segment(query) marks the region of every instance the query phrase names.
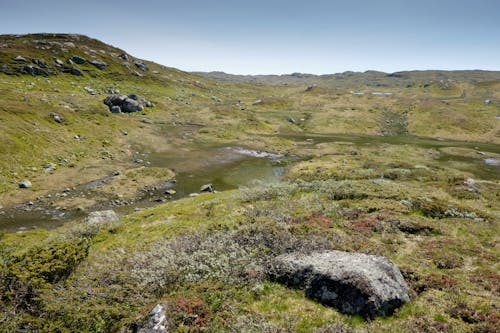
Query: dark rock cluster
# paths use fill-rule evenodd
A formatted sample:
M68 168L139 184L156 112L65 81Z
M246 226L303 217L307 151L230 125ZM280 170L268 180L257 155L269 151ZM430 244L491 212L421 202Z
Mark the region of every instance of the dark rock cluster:
M141 111L146 107L152 107L155 105L147 100L135 94L123 95L114 94L107 97L104 102L109 108L110 112L115 113L119 113L123 112L126 113L130 113L134 112Z

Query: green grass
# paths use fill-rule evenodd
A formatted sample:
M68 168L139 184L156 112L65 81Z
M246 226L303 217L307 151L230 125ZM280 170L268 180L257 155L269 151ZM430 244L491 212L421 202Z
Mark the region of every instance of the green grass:
M150 69L143 78L131 74L111 52L122 52L97 41L80 37L75 52L88 58L90 49L107 51L102 57L110 66L101 71L85 64L83 78L61 73L44 78L0 72L0 156L0 197L3 202L26 201L44 191L56 190L122 169L122 177L106 189L114 194L138 179L168 179L172 177L170 169L138 168L132 163L134 151L152 149L159 152L197 142L238 145L296 156L286 167L283 182L177 200L125 216L115 223L93 226L75 220L51 231L38 229L0 235L0 331L80 332L117 331L142 323L149 310L160 301L168 304L169 331L186 332L409 332L489 332L498 327L499 219L500 215L498 175L488 169L478 170L483 157L473 143L456 141L456 147L406 134L476 141L494 157L498 151L500 124L493 121L499 105L484 105L483 98L495 96L496 81L471 83L481 77L490 79L494 73L448 73L459 81L446 87L435 79L436 72L403 74L402 78L387 77L377 73L365 73L363 78L379 83L399 81L386 87L365 86L358 74L319 79L323 84L306 93L303 80L299 85L275 86L242 82L219 82L148 62ZM332 249L389 256L400 268L411 289L411 301L391 316L367 322L356 316L347 316L306 298L303 292L267 281L266 266L276 255L291 251L308 251ZM157 105L141 114L111 115L102 102L110 85L124 93L138 93ZM36 49L29 42L37 36L1 37L16 47L0 49L0 61L14 67L12 58L19 54L49 60L49 50ZM306 134L358 133L328 140L305 141ZM33 190L18 191L16 181L25 178L35 179ZM393 91L393 96L354 95L349 91ZM50 162L58 165L53 174L45 174L41 168ZM64 124L56 124L48 115L53 111L65 118ZM82 90L86 85L101 92L93 97ZM174 124L189 124L190 136L183 137L185 128ZM382 133L402 136L382 138L374 135ZM470 186L463 183L469 177L477 180ZM340 88L335 88L339 80L346 80ZM429 87L422 87L425 81L434 81ZM405 88L408 81L415 81L413 87ZM252 106L258 98L264 102Z

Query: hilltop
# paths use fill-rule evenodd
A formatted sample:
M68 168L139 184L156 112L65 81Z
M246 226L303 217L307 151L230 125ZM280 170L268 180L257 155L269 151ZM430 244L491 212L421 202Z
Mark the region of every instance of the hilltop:
M499 326L499 251L498 244L500 209L500 73L480 71L439 71L342 73L329 75L235 76L222 73L189 73L135 57L123 50L79 34L0 35L0 258L0 331L71 332L144 332L152 322L168 332L491 332ZM280 275L287 258L311 258L317 264L337 251L346 251L366 263L364 254L375 255L379 263L392 263L404 296L386 309L354 311L348 306L334 306L293 280ZM299 280L311 272L307 268L293 276Z

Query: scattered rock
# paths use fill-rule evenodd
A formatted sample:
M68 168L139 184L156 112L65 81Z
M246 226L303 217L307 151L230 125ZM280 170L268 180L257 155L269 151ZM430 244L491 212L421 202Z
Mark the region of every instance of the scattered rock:
M168 321L167 322L166 310L167 306L164 302L163 304L157 304L149 313L147 321L144 325L137 330L138 333L168 333L167 327Z
M98 211L92 212L86 217L84 221L89 224L98 224L112 222L116 221L119 219L117 214L112 210L107 210L103 211Z
M33 59L32 62L42 68L49 69L49 67L45 60L41 59Z
M353 154L353 156L358 154L356 150L352 150L350 153L352 156Z
M485 102L486 106L487 105L491 104L491 100L490 99L486 99Z
M123 60L128 61L129 59L128 55L124 53L123 53L118 56L118 57Z
M71 57L70 60L75 63L81 65L86 63L86 60L83 58L79 56L74 55L74 56Z
M310 90L314 89L315 86L313 85L308 85L306 89L306 91L312 91Z
M46 174L47 173L54 171L56 169L56 165L51 163L43 167L43 170Z
M97 93L97 91L89 87L84 87L84 90L88 93L92 95L96 95Z
M29 188L32 188L32 183L27 179L24 180L18 183L19 188L25 189Z
M468 186L472 186L476 183L474 179L470 178L469 178L465 180L463 184Z
M212 184L205 184L200 187L200 192L214 192L214 188L213 188Z
M256 101L251 104L253 105L258 105L262 103L262 101L263 100L260 99L256 100Z
M28 61L27 59L19 55L14 58L12 59L17 62L22 62L27 63Z
M401 306L409 301L408 287L397 266L385 257L337 251L325 251L307 255L298 253L282 255L276 258L270 268L269 277L274 280L292 287L304 288L306 296L316 300L323 304L337 308L340 312L348 314L358 314L371 319L378 315L383 316L391 315L395 309Z
M90 60L89 63L93 65L99 69L101 69L101 70L107 67L108 65L104 62L100 60Z
M296 122L293 117L288 117L288 119L287 119L289 123L295 124Z
M133 71L132 74L138 77L142 77L140 78L144 77L144 75L136 71Z
M62 123L64 120L63 118L56 114L52 112L49 115L54 121L58 123Z
M147 65L142 62L136 62L134 63L136 67L137 67L141 70L143 71L147 71L149 69Z
M83 72L78 68L76 67L72 67L70 70L70 72L72 75L79 76L83 76Z
M199 196L199 193L191 193L190 192L189 197L195 197Z
M176 193L176 191L172 189L167 189L164 193L168 195L175 195Z

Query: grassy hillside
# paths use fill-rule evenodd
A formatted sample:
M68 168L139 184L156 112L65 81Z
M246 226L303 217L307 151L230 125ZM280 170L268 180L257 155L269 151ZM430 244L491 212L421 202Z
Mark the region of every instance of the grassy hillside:
M169 332L494 332L500 324L499 254L500 186L500 119L500 75L496 72L467 71L455 72L349 73L321 76L301 75L244 78L217 74L192 74L139 59L121 50L79 34L0 35L0 220L10 214L32 213L38 208L61 212L77 212L74 218L55 230L23 228L15 232L0 232L0 332L132 332L146 321L148 312L158 303L167 304ZM307 252L327 249L382 255L391 259L400 269L411 290L411 300L390 317L365 321L361 317L345 315L304 297L304 293L270 281L266 273L269 263L278 255L294 251ZM218 164L217 178L232 178L241 162L226 149L236 147L275 153L269 163L280 181L272 184L262 181L263 168L248 173L257 180L231 190L175 199L165 193L148 208L139 207L132 213L136 198L184 172L186 182L200 176L191 170L194 165L207 174ZM139 112L112 114L102 100L118 93L138 95L155 104ZM100 209L110 202L120 201L119 221L91 225L82 221L87 212ZM34 187L20 190L18 181L30 179ZM51 112L64 120L57 123Z

